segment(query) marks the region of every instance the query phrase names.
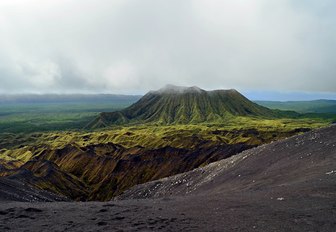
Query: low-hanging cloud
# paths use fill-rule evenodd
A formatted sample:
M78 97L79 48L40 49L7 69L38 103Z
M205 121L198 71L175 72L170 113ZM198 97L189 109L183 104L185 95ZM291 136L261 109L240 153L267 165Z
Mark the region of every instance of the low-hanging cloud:
M329 0L313 1L279 0L187 0L183 1L173 0L102 0L98 1L84 0L62 0L54 1L32 0L2 0L0 6L0 92L10 93L25 92L96 92L137 93L151 89L156 89L168 83L179 85L199 86L206 89L223 88L233 88L254 90L336 92L336 16L333 11L336 7L335 1Z

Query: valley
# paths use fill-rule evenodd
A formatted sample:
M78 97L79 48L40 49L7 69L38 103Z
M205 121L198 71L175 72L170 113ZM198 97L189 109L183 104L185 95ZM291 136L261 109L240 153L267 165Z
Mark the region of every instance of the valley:
M11 198L12 201L0 198L0 229L5 231L9 230L20 231L90 231L268 231L317 231L326 232L333 231L335 227L335 166L336 126L330 126L322 129L316 129L297 136L247 150L229 158L218 161L191 171L133 187L117 197L108 202L66 202L42 192L30 193L35 199ZM0 178L0 196L4 196L3 191L8 190L8 185L15 189L26 190L19 183L15 184ZM45 202L50 199L54 202Z
M250 128L233 129L225 127L188 125L190 126L169 126L165 127L149 126L141 128L135 127L88 133L71 132L57 133L46 133L31 135L32 142L18 136L12 138L12 141L2 142L2 147L7 147L0 150L0 156L4 165L0 175L5 176L13 176L38 188L51 191L74 200L108 200L134 185L187 171L236 154L244 150L266 143L291 136L310 129L290 126L280 131L275 128L254 129ZM23 141L19 146L13 145L14 141ZM312 124L317 127L322 124Z

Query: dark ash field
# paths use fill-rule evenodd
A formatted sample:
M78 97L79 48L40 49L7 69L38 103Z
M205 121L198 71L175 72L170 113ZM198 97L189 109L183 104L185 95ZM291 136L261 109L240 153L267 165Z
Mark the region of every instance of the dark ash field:
M27 231L334 231L336 226L336 126L331 126L326 128L312 131L307 133L245 151L237 155L185 173L141 185L135 186L113 201L107 202L46 202L32 203L7 201L3 198L0 207L0 230ZM6 186L2 184L2 192Z

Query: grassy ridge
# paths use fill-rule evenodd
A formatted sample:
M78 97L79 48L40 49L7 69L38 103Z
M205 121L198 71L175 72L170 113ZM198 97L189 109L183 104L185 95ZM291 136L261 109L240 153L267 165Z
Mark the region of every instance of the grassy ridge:
M235 117L223 124L213 124L209 123L181 125L167 125L145 124L133 126L115 126L94 131L58 131L41 133L25 134L0 134L0 147L9 149L18 148L24 146L38 146L45 145L52 148L63 147L68 144L73 143L80 147L95 144L113 143L128 147L142 146L148 148L157 148L167 146L182 148L189 148L200 141L224 142L230 144L241 142L248 142L252 143L258 136L252 134L248 137L240 136L237 132L242 131L253 130L259 133L267 133L271 136L278 134L289 132L304 128L309 128L309 129L322 127L330 124L330 120L305 118L301 119L264 119L239 116L241 117Z
M276 119L268 120L243 116L235 117L223 124L208 124L166 125L145 124L134 126L115 126L95 131L62 131L12 134L0 133L0 165L10 170L0 170L0 176L12 176L37 187L67 196L75 200L108 200L134 185L183 172L230 156L252 147L288 137L311 129L328 125L327 121L319 119Z

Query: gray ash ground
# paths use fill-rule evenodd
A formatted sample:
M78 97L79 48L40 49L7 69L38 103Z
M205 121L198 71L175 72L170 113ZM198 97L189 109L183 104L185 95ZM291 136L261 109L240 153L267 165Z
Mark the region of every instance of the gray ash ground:
M57 195L50 192L36 189L25 183L19 180L16 180L15 177L0 177L0 202L12 201L29 202L45 202L64 201L68 201L70 200L65 197L61 197Z
M136 186L114 200L109 202L35 202L35 203L12 201L1 198L0 211L0 231L12 230L17 231L299 231L336 231L336 125L326 128L310 132L284 140L261 146L241 153L228 159L222 160L189 172Z

